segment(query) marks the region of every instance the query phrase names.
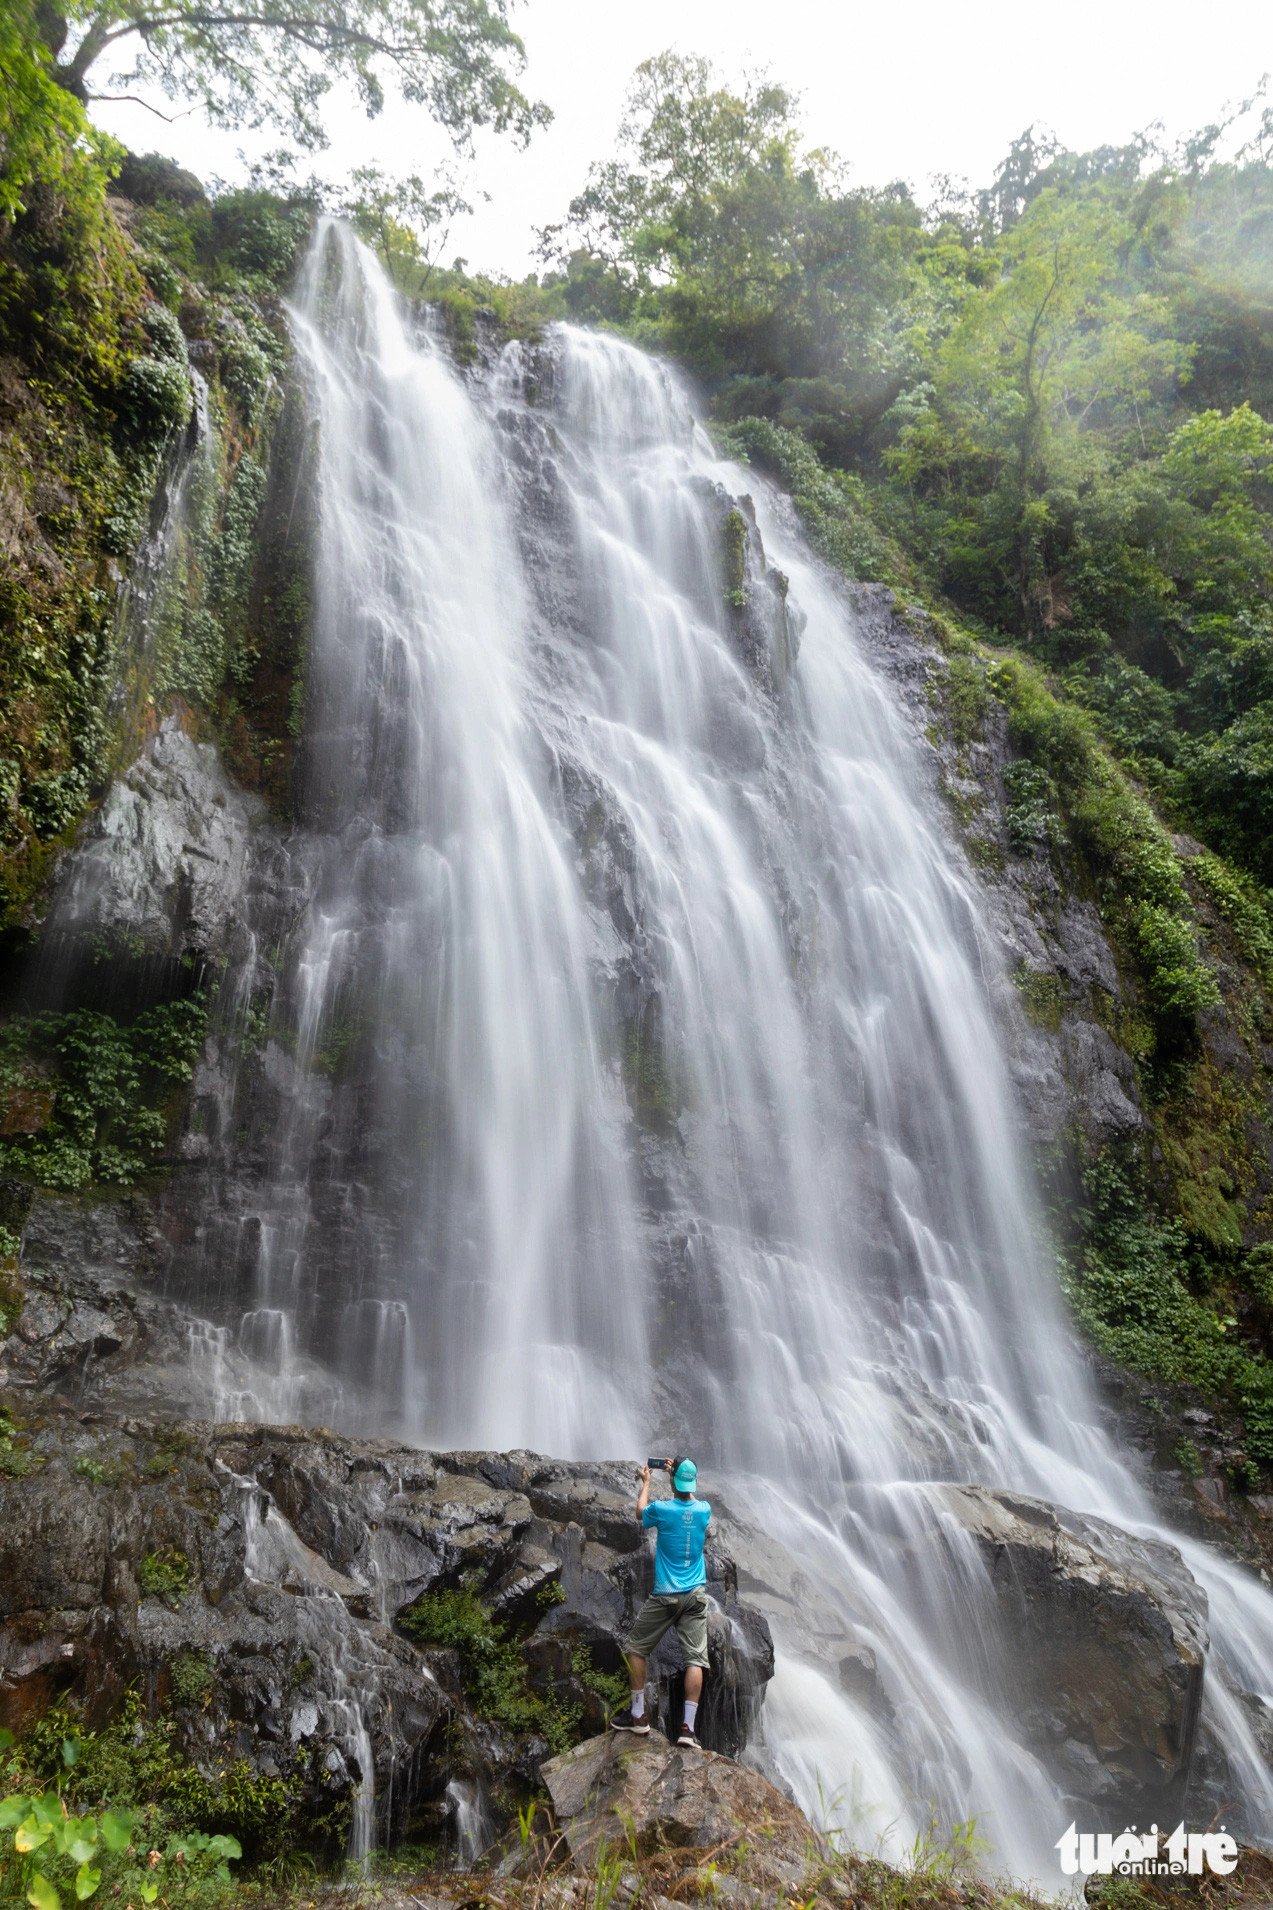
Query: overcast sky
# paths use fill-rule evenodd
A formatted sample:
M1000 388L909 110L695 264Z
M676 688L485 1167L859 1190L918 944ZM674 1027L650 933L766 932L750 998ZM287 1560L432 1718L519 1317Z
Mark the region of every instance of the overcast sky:
M920 189L933 173L950 172L984 184L1013 137L1032 121L1048 125L1072 148L1119 141L1158 118L1175 134L1208 122L1273 67L1273 7L1264 0L1189 0L1069 0L1041 6L1028 0L875 0L863 7L810 0L522 0L513 17L529 53L523 87L552 107L556 120L520 153L507 140L482 139L467 175L491 199L454 229L446 256L462 253L470 266L520 275L533 264L534 229L560 216L593 160L611 152L626 83L639 61L668 47L707 54L729 78L761 67L801 93L809 143L828 146L848 161L857 184L878 184L901 176ZM345 100L332 99L330 149L313 163L322 177L343 178L354 165L374 162L393 172L428 172L450 149L420 112L395 102L374 122ZM240 148L254 154L278 146L278 136L214 133L193 114L169 126L137 106L97 107L96 118L136 150L163 150L204 176L241 177Z

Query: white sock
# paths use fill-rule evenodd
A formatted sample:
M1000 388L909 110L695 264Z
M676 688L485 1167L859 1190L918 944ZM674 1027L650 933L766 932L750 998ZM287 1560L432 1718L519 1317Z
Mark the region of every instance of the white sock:
M685 1700L683 1709L684 1723L690 1730L694 1729L698 1707L698 1701Z
M640 1719L644 1716L645 1708L645 1690L643 1689L631 1692L631 1712L634 1719Z

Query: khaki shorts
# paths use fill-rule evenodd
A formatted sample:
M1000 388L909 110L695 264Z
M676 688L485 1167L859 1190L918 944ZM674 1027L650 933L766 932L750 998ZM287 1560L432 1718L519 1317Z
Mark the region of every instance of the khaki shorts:
M675 1627L684 1649L688 1665L707 1669L709 1664L707 1641L707 1594L701 1586L685 1593L657 1594L647 1598L637 1615L627 1645L630 1655L648 1658L668 1630Z

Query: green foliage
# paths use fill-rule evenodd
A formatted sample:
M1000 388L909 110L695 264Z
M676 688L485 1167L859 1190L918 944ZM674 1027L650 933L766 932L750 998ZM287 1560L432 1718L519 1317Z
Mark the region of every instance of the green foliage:
M1004 809L1005 823L1010 845L1018 854L1039 845L1049 847L1064 842L1064 834L1059 815L1059 798L1055 782L1046 769L1027 759L1023 758L1010 764L1003 774L1007 799Z
M177 1723L170 1715L147 1721L137 1694L132 1692L116 1720L99 1731L86 1731L72 1710L54 1708L0 1762L0 1795L52 1793L72 1818L92 1813L100 1826L130 1827L113 1848L122 1861L137 1857L147 1885L159 1880L162 1904L188 1905L190 1910L211 1910L234 1897L227 1865L246 1851L256 1863L304 1837L299 1811L302 1793L296 1773L283 1778L260 1777L245 1760L219 1756L214 1776L189 1763L178 1750ZM103 1896L114 1898L114 1883L122 1880L121 1900L148 1903L158 1899L137 1889L135 1879L110 1866L102 1854Z
M201 219L195 222L191 247L214 266L214 279L250 290L275 289L288 283L312 226L313 206L305 197L282 197L276 192L253 185L219 194L211 208L205 237Z
M85 1902L101 1895L111 1898L128 1896L147 1906L160 1900L210 1908L232 1893L231 1863L243 1855L235 1838L189 1831L169 1835L162 1847L142 1848L143 1821L140 1812L113 1810L99 1814L66 1812L59 1792L32 1794L11 1793L0 1800L0 1881L37 1910L58 1910L62 1901Z
M220 348L220 369L223 386L235 401L245 422L250 425L256 422L268 391L272 373L270 356L244 327L234 327L222 340Z
M455 218L473 210L447 166L426 180L417 175L391 179L372 166L355 169L340 208L362 237L373 247L396 289L408 299L431 303L447 332L452 353L459 363L471 363L476 356L479 317L493 321L504 338L537 336L546 323L568 315L559 284L546 279L543 285L533 273L520 281L468 272L459 258L448 268L441 263Z
M722 548L726 601L737 609L745 605L745 570L747 539L747 524L741 512L731 508L726 514L722 528Z
M165 1548L148 1553L143 1559L138 1571L138 1586L142 1597L154 1597L175 1608L179 1606L189 1588L192 1575L191 1562L185 1553L176 1548Z
M1057 698L1037 672L1015 658L994 665L990 685L1007 706L1010 738L1023 759L1009 770L1008 826L1015 846L1067 837L1089 865L1107 928L1140 984L1162 1056L1176 1054L1193 1039L1198 1016L1221 1000L1216 978L1200 952L1196 922L1180 863L1168 832L1106 754L1088 716Z
M1028 133L1014 143L990 188L920 208L903 189L848 190L835 156L805 145L786 89L764 80L729 88L704 61L665 53L637 70L616 158L595 166L563 223L544 234L569 309L680 353L707 383L729 447L771 471L794 495L816 547L848 574L945 591L987 631L1030 647L1177 822L1267 882L1273 873L1273 332L1266 261L1273 175L1265 122L1231 162L1216 158L1223 129L1212 127L1177 151L1143 138L1079 155ZM1126 930L1164 955L1159 924L1147 921ZM951 708L961 747L974 709Z
M626 1705L631 1697L627 1673L602 1671L594 1665L589 1647L580 1644L572 1650L571 1659L573 1673L582 1685L600 1699L608 1715Z
M14 1229L0 1225L0 1339L6 1337L17 1324L24 1302L24 1293L19 1267L22 1235Z
M81 96L104 51L131 46L137 62L122 84L151 86L199 105L214 124L233 126L274 124L304 146L325 144L321 112L328 92L339 83L351 86L370 117L380 112L391 81L409 101L423 105L458 141L467 139L476 125L512 132L521 143L550 116L546 108L528 101L508 76L523 60L522 44L507 23L507 0L434 0L343 0L335 6L316 0L296 0L285 15L248 15L226 8L198 7L193 0L158 8L149 0L80 0L74 11L80 29L66 58L51 70L68 90Z
M255 532L265 496L267 481L264 468L247 452L240 458L226 499L219 539L211 561L211 595L227 642L229 667L232 673L246 645L246 595L253 557Z
M58 1707L46 1714L19 1744L8 1774L10 1788L27 1788L56 1779L67 1804L82 1808L138 1811L147 1847L163 1847L165 1839L195 1831L207 1837L228 1836L259 1858L299 1836L300 1787L295 1774L279 1779L257 1774L245 1760L221 1756L212 1777L179 1754L176 1722L170 1715L147 1721L137 1694L132 1692L115 1721L97 1732L85 1731L73 1712ZM64 1746L68 1741L76 1747L73 1765L64 1764Z
M34 1468L35 1460L29 1449L29 1442L10 1412L6 1407L0 1406L0 1474L12 1478L23 1478Z
M141 321L148 293L126 241L108 212L105 188L119 149L91 133L80 107L51 82L49 62L35 39L34 7L19 0L0 19L0 69L6 77L0 109L0 350L11 368L0 394L0 485L16 558L0 568L0 914L9 922L21 917L44 872L53 841L81 814L101 770L111 669L113 595L101 561L109 525L128 516L126 501L141 453L116 426L128 366L147 345Z
M579 1709L531 1690L522 1651L506 1629L493 1620L472 1587L462 1587L424 1594L398 1614L397 1623L419 1644L452 1648L459 1654L460 1674L467 1695L479 1714L513 1733L543 1737L554 1753L565 1749L576 1740L580 1726Z
M1035 1025L1046 1028L1054 1032L1060 1028L1066 998L1064 984L1060 977L1048 971L1033 969L1023 962L1014 970L1013 979L1021 995L1022 1005L1027 1016Z
M1260 1465L1273 1466L1273 1363L1251 1354L1234 1335L1232 1317L1195 1291L1199 1269L1185 1228L1179 1220L1157 1217L1152 1196L1138 1170L1106 1153L1090 1165L1084 1175L1085 1198L1080 1241L1062 1265L1063 1284L1077 1318L1101 1350L1122 1364L1155 1380L1192 1386L1227 1398L1243 1412L1249 1458Z
M92 135L79 104L58 85L36 27L50 12L20 0L0 25L7 88L0 115L0 209L0 353L13 370L0 389L0 492L19 558L0 568L0 924L28 926L51 861L141 730L148 704L175 696L215 709L229 660L242 652L253 518L264 488L258 449L274 408L274 372L284 348L246 294L274 293L289 277L314 216L313 195L249 187L208 200L195 180L155 154L141 160ZM133 644L118 582L147 530L157 486L191 413L192 391L178 309L191 334L216 348L210 402L212 429L181 492L189 509L170 522L150 644ZM125 232L105 195L108 178L118 168L135 203ZM94 33L92 8L77 9L71 32Z
M746 417L725 426L718 432L724 451L754 463L790 491L814 547L843 573L866 580L904 582L906 564L869 518L863 482L845 472L828 470L808 443L794 431L762 418Z
M28 210L28 201L42 189L90 189L99 152L80 104L59 87L52 73L52 60L36 33L36 10L33 0L14 0L0 15L0 67L6 82L0 101L0 221L13 222Z
M563 222L543 233L543 254L564 268L564 296L573 315L627 323L639 339L669 347L714 381L737 379L741 388L728 416L760 413L783 426L800 425L825 448L842 445L862 423L886 410L907 355L907 302L915 286L914 260L923 235L917 210L903 189L849 190L833 155L803 147L790 91L764 77L731 90L702 58L667 52L641 64L632 81L616 159L594 166Z
M0 1098L5 1110L5 1136L0 1142L0 1171L50 1187L72 1190L95 1181L127 1185L156 1165L167 1134L166 1106L174 1090L190 1082L206 1035L207 1005L202 994L154 1006L127 1025L102 1012L87 1010L14 1019L0 1025Z
M197 1707L203 1704L215 1688L215 1671L211 1660L206 1653L194 1650L182 1650L177 1653L168 1664L172 1701L176 1706Z
M76 1475L94 1485L113 1486L119 1482L124 1473L124 1462L118 1459L100 1459L90 1454L78 1456L73 1462L72 1469Z
M638 1122L652 1131L665 1132L674 1127L685 1099L681 1084L665 1053L657 1031L653 1034L636 1022L626 1030L622 1055L622 1071L630 1105Z
M949 659L945 687L945 696L949 729L958 749L964 751L981 735L989 703L985 664L967 655L955 654Z
M119 385L119 408L122 424L133 446L144 451L161 445L171 432L182 429L189 420L192 402L190 381L184 363L168 356L150 354L133 359Z
M427 182L417 174L391 179L374 167L364 166L353 172L344 210L360 236L375 248L391 279L408 297L423 297L446 244L455 218L474 210L446 169Z

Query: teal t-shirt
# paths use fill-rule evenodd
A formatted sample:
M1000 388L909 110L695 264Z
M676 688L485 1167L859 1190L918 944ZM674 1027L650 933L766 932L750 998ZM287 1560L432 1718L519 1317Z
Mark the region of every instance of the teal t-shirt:
M690 1591L706 1583L704 1548L711 1511L710 1503L696 1498L688 1500L674 1498L655 1501L646 1505L642 1515L642 1526L655 1529L657 1536L653 1595L669 1595Z

